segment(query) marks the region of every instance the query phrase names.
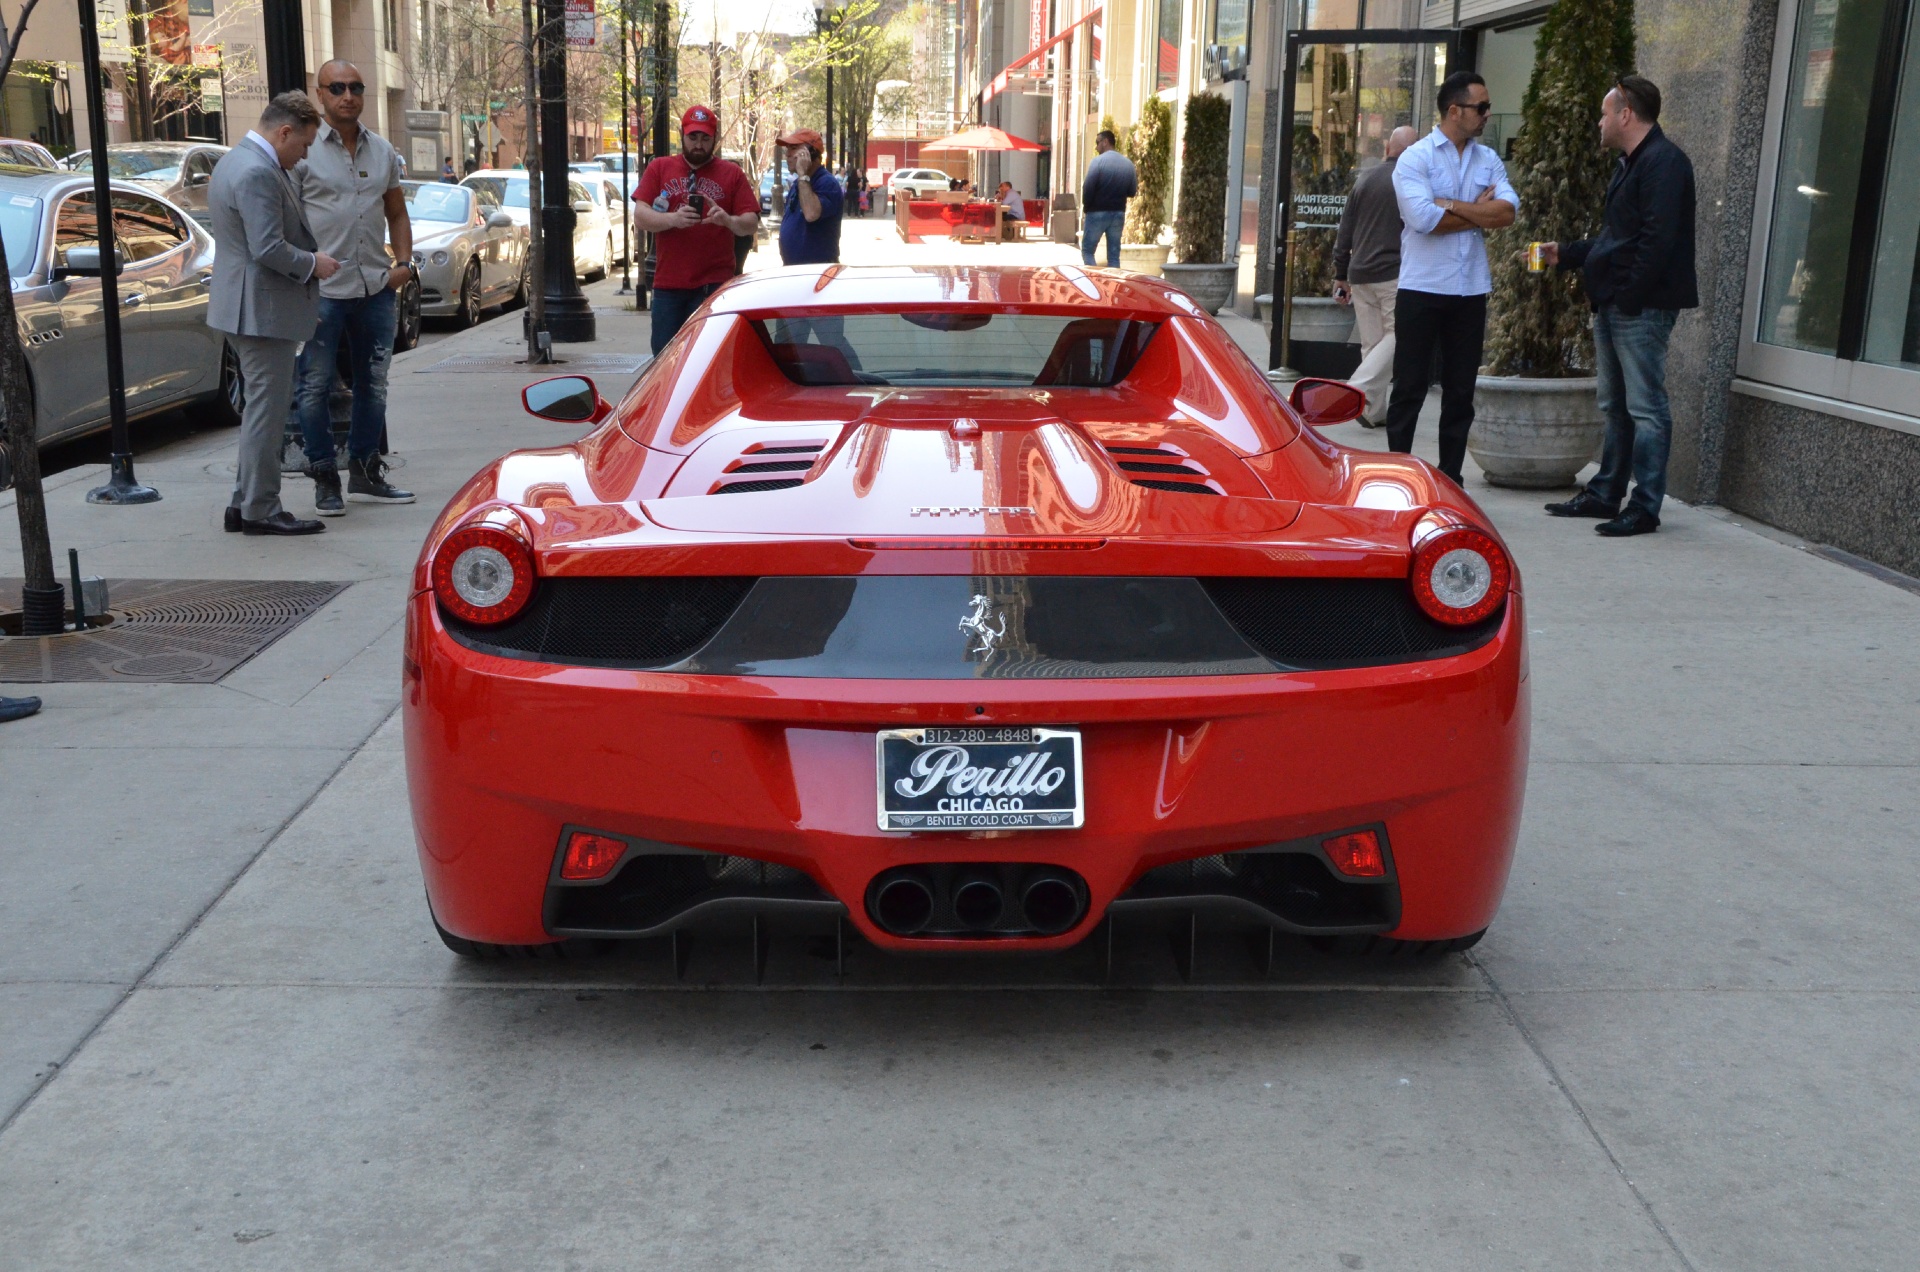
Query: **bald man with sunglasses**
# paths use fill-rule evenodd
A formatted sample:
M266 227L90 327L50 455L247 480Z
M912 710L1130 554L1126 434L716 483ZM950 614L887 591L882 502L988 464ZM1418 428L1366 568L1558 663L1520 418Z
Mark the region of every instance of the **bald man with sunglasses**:
M401 183L403 168L395 146L360 123L367 89L359 70L350 62L333 59L315 73L323 122L306 157L292 173L306 216L321 247L341 263L337 274L321 283L318 328L300 356L298 403L308 474L313 479L316 512L325 518L345 515L345 502L411 504L416 496L387 482L379 446L385 433L387 381L396 327L398 291L414 273L410 219ZM341 341L347 344L353 379L353 402L348 444L349 479L344 502L328 403Z

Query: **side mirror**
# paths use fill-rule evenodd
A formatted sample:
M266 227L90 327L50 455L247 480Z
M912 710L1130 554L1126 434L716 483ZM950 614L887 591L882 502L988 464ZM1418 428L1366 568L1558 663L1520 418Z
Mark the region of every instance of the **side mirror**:
M98 246L76 246L66 248L64 265L54 271L56 276L75 276L98 277L102 271L101 253ZM125 269L125 254L116 247L114 254L116 276Z
M591 199L574 201L571 208L577 213L590 213L597 207Z
M511 217L503 211L494 211L485 218L485 229L512 229L515 223Z
M1318 427L1347 422L1359 418L1366 409L1366 395L1360 390L1345 382L1316 378L1305 378L1296 382L1289 398L1290 405L1306 425Z
M581 376L563 376L540 381L526 387L522 392L523 404L528 413L540 418L561 422L584 422L597 423L610 414L613 408L599 396L592 379Z
M205 172L196 172L189 175L185 183L187 188L196 188L208 185L210 181L210 174Z

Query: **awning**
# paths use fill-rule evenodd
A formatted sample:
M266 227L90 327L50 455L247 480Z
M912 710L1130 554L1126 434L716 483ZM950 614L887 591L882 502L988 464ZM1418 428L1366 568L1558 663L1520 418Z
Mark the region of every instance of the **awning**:
M920 144L920 152L957 150L968 151L1019 151L1036 152L1046 148L1040 144L1008 133L1000 129L986 126L977 126L956 134Z
M1070 38L1078 26L1092 22L1101 16L1102 8L1096 7L1084 16L1019 59L1008 65L981 91L980 102L982 106L1007 88L1014 73L1041 58L1058 44Z

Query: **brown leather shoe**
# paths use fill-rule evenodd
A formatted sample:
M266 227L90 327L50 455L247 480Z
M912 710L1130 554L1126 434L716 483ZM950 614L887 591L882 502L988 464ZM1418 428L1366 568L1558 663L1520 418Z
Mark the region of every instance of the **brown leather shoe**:
M288 512L283 510L265 519L259 520L242 520L242 532L247 535L293 536L319 534L325 530L324 524L317 520L298 519Z

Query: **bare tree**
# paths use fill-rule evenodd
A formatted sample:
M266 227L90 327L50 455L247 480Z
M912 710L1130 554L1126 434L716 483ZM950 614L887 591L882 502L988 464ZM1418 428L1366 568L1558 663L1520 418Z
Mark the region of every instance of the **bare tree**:
M0 303L0 409L4 414L7 447L13 462L16 508L20 528L25 587L42 590L57 587L42 487L36 423L26 363L11 289L5 289ZM9 26L0 10L0 89L4 88L37 0L23 0L16 20ZM0 271L10 274L4 242L0 240Z

